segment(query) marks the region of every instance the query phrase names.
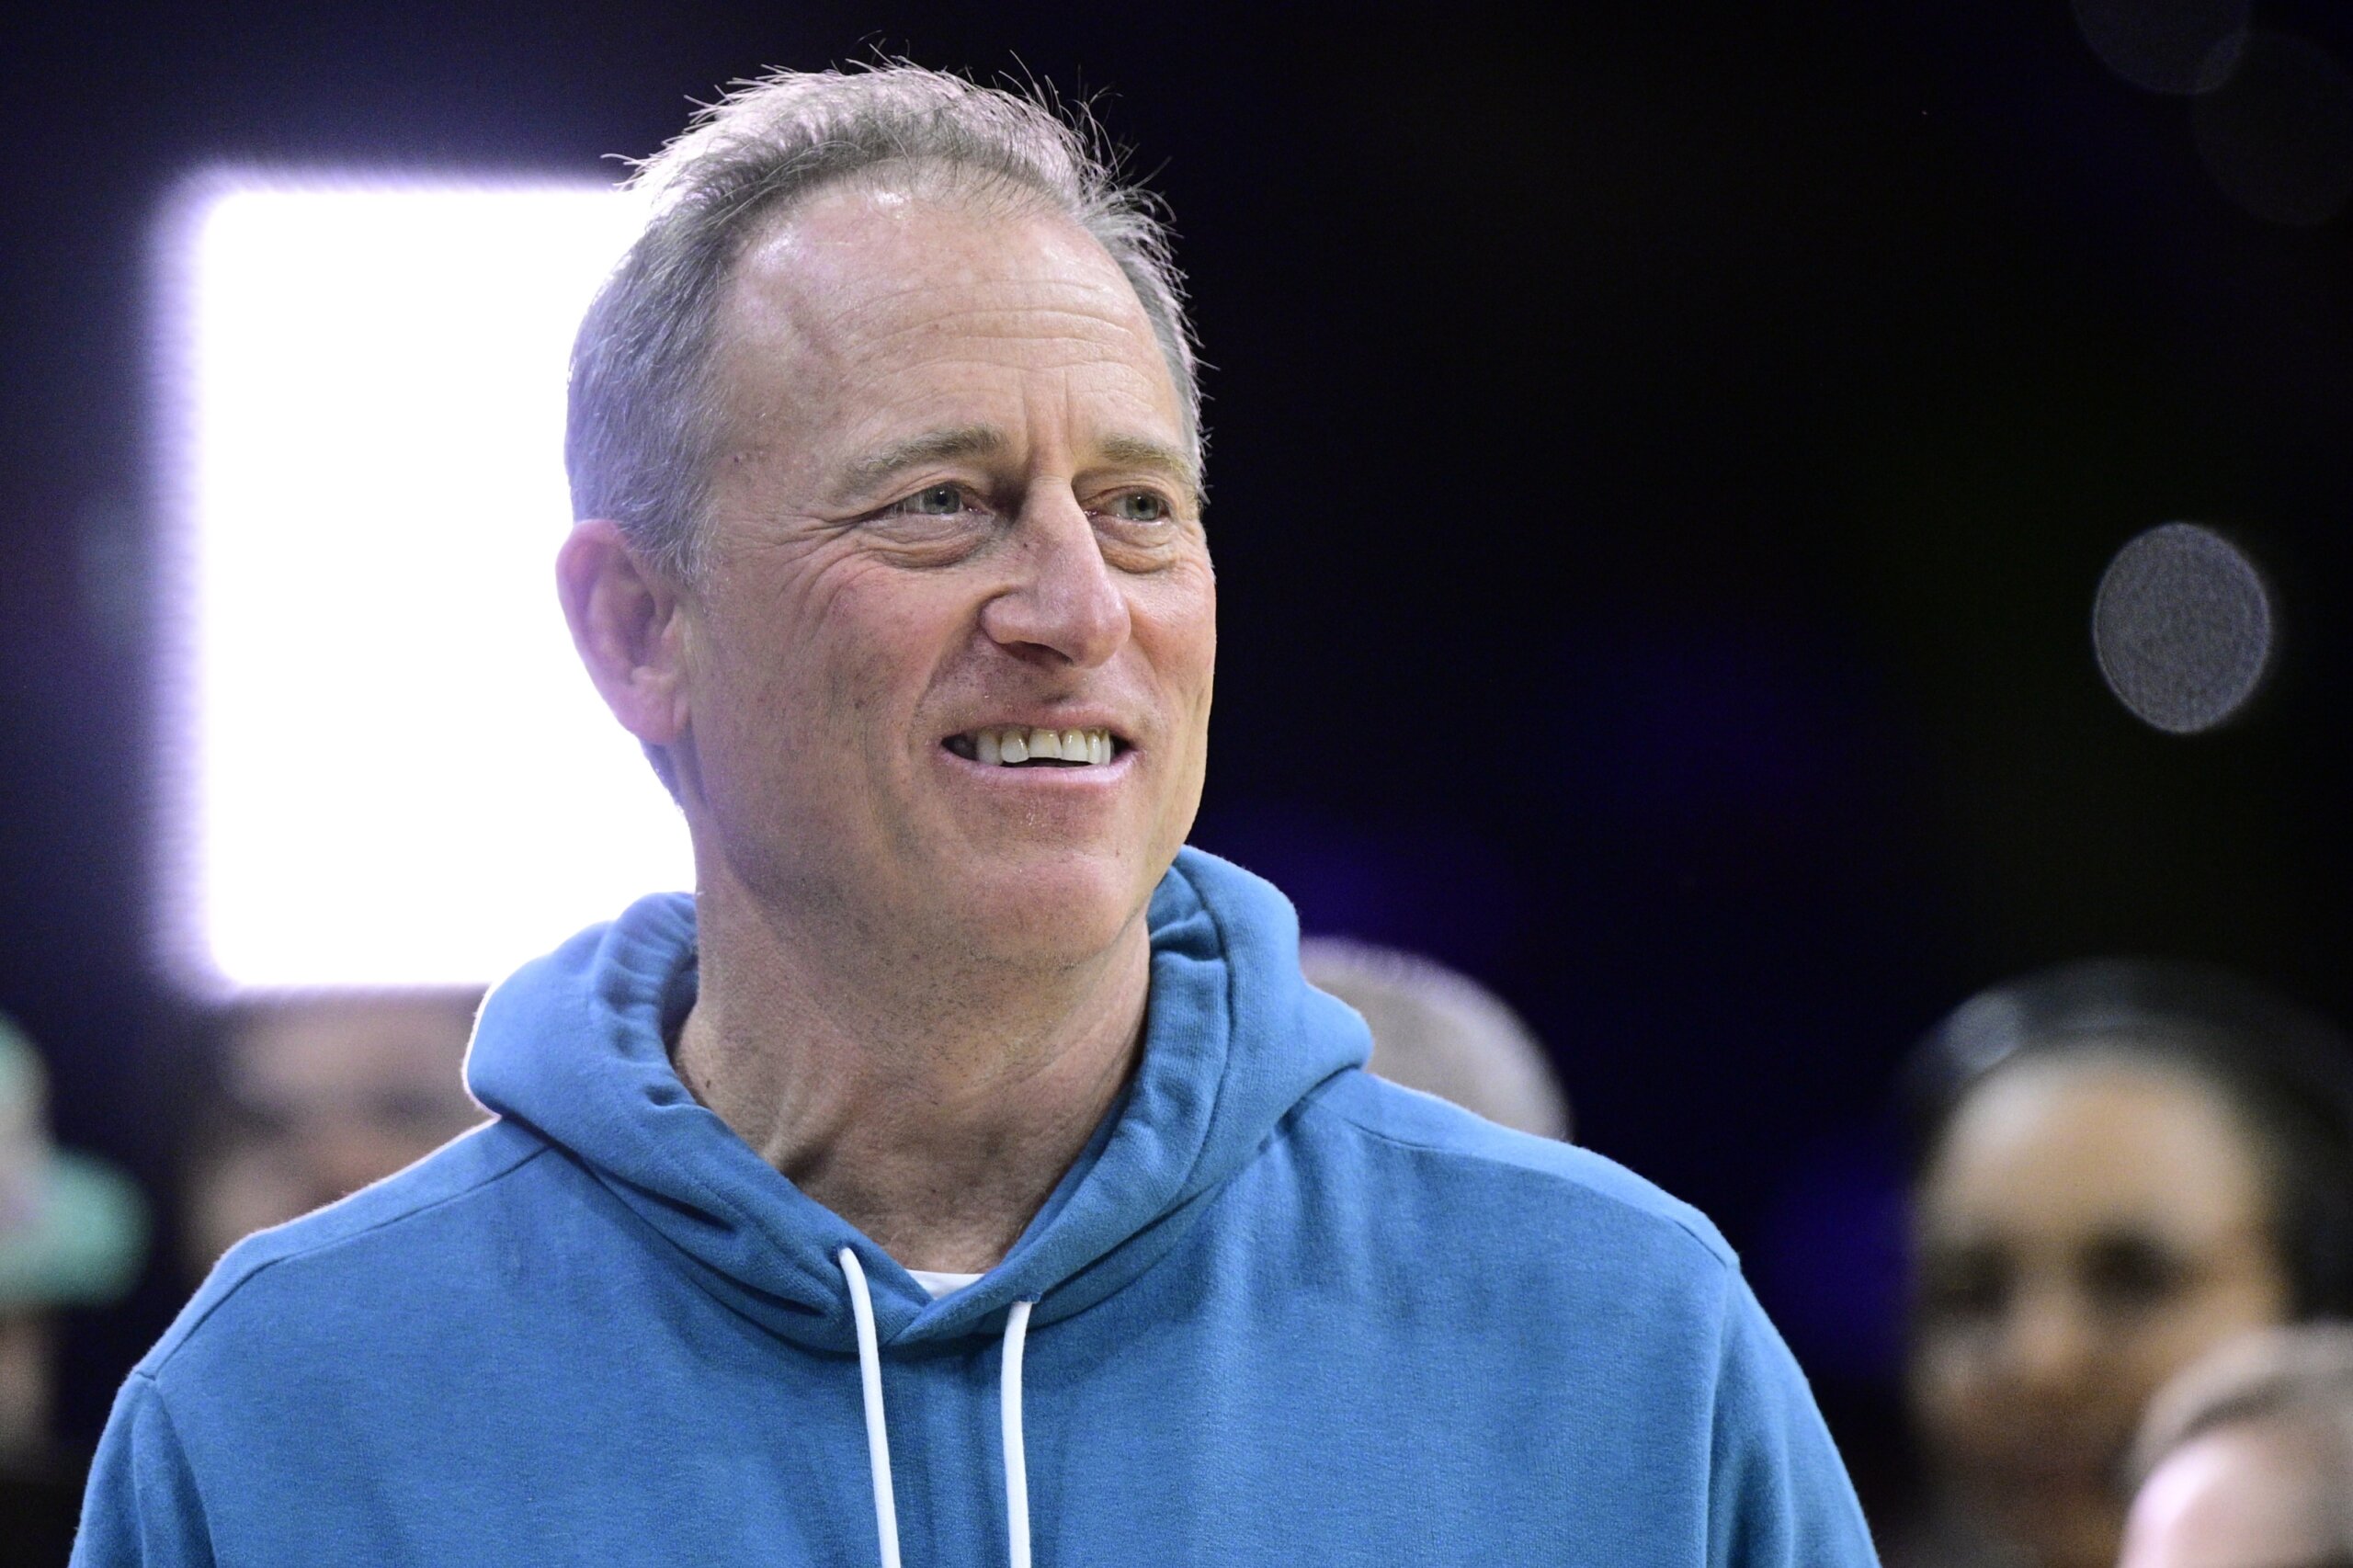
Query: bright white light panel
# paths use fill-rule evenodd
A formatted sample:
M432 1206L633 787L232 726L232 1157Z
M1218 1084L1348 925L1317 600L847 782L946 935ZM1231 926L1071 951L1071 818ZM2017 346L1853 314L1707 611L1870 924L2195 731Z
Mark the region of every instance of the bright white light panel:
M208 988L444 984L490 980L647 891L692 885L685 831L676 811L577 664L554 594L552 559L571 523L562 459L566 353L583 309L634 229L631 199L595 186L386 184L283 178L212 178L190 192L166 238L165 493L174 516L165 592L166 937L177 968Z

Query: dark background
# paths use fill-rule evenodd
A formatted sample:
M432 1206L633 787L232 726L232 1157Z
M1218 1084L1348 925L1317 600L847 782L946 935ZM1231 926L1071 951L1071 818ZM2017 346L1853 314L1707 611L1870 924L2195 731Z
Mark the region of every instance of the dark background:
M768 64L807 67L899 51L932 64L1034 74L1084 96L1175 206L1206 347L1224 636L1211 788L1197 838L1276 877L1315 927L1424 947L1499 986L1551 1041L1588 1142L1707 1208L1741 1248L1859 1459L1875 1466L1893 1345L1887 1085L1906 1043L1970 990L2024 967L2106 951L2194 956L2234 963L2341 1017L2353 1013L2343 687L2353 651L2347 433L2353 412L2353 220L2283 224L2247 210L2327 184L2347 127L2324 99L2215 106L2140 91L2101 64L2066 4L1583 5L1531 10L1295 6L1272 21L1202 9L914 4L404 4L59 6L7 36L0 138L10 162L0 289L0 1001L50 1051L61 1138L127 1165L168 1209L176 1064L193 1028L148 960L147 239L175 179L214 159L589 174L676 131L688 97ZM2173 517L2219 524L2256 552L2279 596L2285 638L2273 682L2237 724L2187 740L2143 727L2106 693L2090 652L2089 604L2104 562L2133 533ZM166 1250L130 1306L74 1325L64 1424L91 1439L113 1384L180 1299ZM2353 61L2353 19L2340 5L2256 0L2255 21Z

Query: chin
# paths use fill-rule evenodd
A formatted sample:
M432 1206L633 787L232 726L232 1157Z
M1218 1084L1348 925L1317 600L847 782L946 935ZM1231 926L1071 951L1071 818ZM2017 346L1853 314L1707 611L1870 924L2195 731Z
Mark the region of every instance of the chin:
M2120 1546L2124 1522L2121 1509L2088 1499L2049 1500L2044 1507L2026 1513L2013 1506L2005 1509L2005 1532L2023 1549L2026 1560L2039 1568L2111 1568Z

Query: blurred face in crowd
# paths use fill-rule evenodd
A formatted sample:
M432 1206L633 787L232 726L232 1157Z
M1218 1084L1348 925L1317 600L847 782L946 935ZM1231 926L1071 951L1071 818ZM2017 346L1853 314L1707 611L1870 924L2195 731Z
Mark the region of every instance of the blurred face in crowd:
M2125 1515L2116 1477L2144 1403L2166 1377L2228 1335L2285 1318L2290 1288L2270 1236L2265 1175L2246 1132L2214 1089L2187 1073L2141 1059L2088 1053L2024 1060L1996 1070L1959 1107L1921 1178L1915 1220L1915 1315L1910 1395L1934 1463L1965 1508L2042 1568L2110 1568Z
M255 1230L279 1223L332 1202L421 1158L484 1117L463 1088L462 1062L479 993L298 997L256 1006L228 1042L222 1087L224 1114L199 1148L188 1189L187 1262L199 1276L232 1244Z
M48 1444L53 1384L54 1327L48 1313L31 1309L0 1310L0 1471L40 1463Z
M2169 1454L2149 1476L2133 1502L2120 1568L2337 1568L2353 1557L2345 1525L2353 1520L2353 1473L2338 1440L2299 1421L2275 1418L2237 1421L2196 1437Z
M1006 957L1089 953L1131 926L1189 828L1202 784L1214 648L1214 590L1176 389L1137 295L1098 243L1059 215L860 185L818 194L745 253L722 311L717 371L724 437L710 508L710 570L684 596L683 733L672 748L705 869L831 926Z

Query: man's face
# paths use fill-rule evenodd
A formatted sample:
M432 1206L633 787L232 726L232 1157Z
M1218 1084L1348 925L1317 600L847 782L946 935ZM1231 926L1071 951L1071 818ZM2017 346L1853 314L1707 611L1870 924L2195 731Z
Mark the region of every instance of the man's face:
M686 735L674 746L706 890L717 873L750 890L762 907L894 950L944 937L972 957L1077 958L1106 948L1133 921L1189 828L1202 785L1214 651L1214 587L1176 388L1134 292L1100 246L1069 222L883 187L847 187L816 196L747 249L722 308L716 369L722 436L709 521L709 569L685 597ZM1064 761L1005 766L1011 733L1034 751L1036 731L1082 735Z
M298 997L258 1006L235 1028L223 1067L224 1112L204 1134L184 1185L183 1239L191 1277L199 1279L228 1247L255 1230L289 1221L397 1171L480 1122L484 1114L464 1089L462 1062L481 993L454 991L371 995Z

